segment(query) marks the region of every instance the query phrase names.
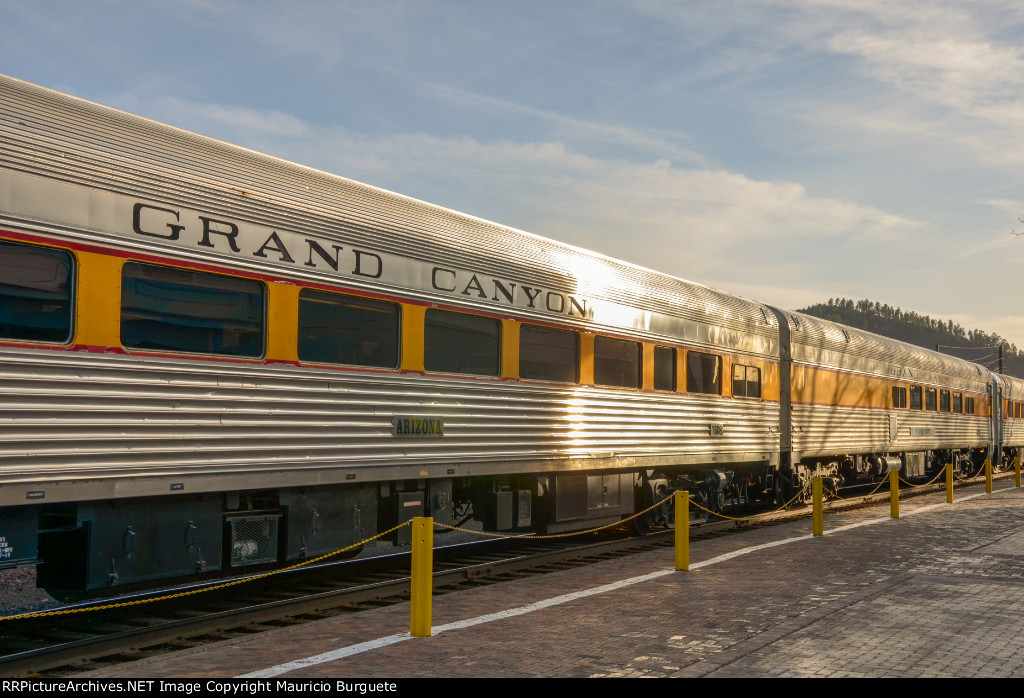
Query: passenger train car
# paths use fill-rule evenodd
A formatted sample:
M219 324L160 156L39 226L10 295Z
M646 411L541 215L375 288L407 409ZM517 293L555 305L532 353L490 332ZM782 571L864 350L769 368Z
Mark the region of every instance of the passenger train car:
M420 514L451 524L473 518L492 531L569 531L615 522L684 487L714 511L735 504L788 500L816 472L843 483L899 468L910 476L932 471L947 460L1013 455L1024 445L1024 381L992 374L975 364L753 301L5 77L0 79L0 565L39 564L40 586L91 589L299 560L350 545ZM642 520L645 525L670 524L670 512L657 508ZM402 544L407 527L391 537Z

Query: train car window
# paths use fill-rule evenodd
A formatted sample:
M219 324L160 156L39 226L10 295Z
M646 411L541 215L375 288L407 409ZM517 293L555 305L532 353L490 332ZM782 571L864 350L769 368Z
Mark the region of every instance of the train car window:
M123 346L130 348L249 357L258 357L263 354L265 305L264 286L258 281L202 272L130 262L123 266L121 310L121 341Z
M400 307L397 303L302 288L299 294L298 319L298 356L302 361L386 368L398 367Z
M520 378L528 379L575 383L579 378L579 338L576 332L524 324L520 327Z
M1015 418L1017 419L1021 419L1022 417L1022 404L1019 402L1016 403L1015 412Z
M71 338L71 296L73 260L69 253L53 249L0 241L0 338L44 342L67 343Z
M500 344L500 322L496 319L430 308L426 310L425 327L424 363L426 371L489 376L499 376Z
M922 388L919 386L911 386L909 393L910 400L909 403L909 408L915 410L921 410L923 406L922 399Z
M596 385L637 388L641 386L640 379L641 374L640 367L641 350L640 343L604 337L596 336L594 347L594 380Z
M672 348L656 346L654 350L654 388L657 390L674 391L676 387L676 350Z
M952 396L952 412L957 414L962 413L962 394L958 393L954 393Z
M972 415L975 414L975 399L972 397L964 397L964 413Z
M950 412L950 391L944 390L940 392L940 397L939 412Z
M761 394L760 369L756 367L734 364L733 369L733 379L732 388L734 397L760 398Z
M925 394L925 409L928 411L936 411L937 405L937 391L934 389L926 389Z
M907 389L902 387L895 386L892 388L893 408L897 408L902 409L907 407Z
M721 395L722 389L721 366L721 358L715 355L692 351L688 351L687 356L687 392Z

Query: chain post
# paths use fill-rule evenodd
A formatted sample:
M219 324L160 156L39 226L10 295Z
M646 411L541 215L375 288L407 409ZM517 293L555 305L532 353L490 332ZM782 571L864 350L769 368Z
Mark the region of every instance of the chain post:
M675 496L675 570L680 571L689 571L689 491L676 491Z
M823 536L823 482L821 476L815 476L812 480L813 514L813 535L818 536Z
M431 637L432 574L433 562L433 517L415 517L412 522L411 587L410 636L415 637Z
M947 503L951 504L954 503L953 480L953 463L946 463L946 495Z
M986 493L991 495L992 491L992 461L989 459L984 462L986 485Z
M896 519L900 519L899 508L899 472L896 470L889 470L890 492L890 498L891 518Z

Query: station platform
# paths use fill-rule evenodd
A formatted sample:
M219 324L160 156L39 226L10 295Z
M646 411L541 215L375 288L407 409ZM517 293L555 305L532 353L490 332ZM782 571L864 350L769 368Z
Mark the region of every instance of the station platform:
M748 529L691 544L691 570L676 572L671 548L434 597L432 638L409 638L409 604L400 604L266 632L81 675L75 678L349 678L357 680L447 677L1024 677L1024 489L1016 489L1012 477L996 480L993 494L985 494L984 484L956 489L956 503L947 505L944 490L901 500L901 519L890 519L888 503L825 514L825 536L812 537L810 519Z

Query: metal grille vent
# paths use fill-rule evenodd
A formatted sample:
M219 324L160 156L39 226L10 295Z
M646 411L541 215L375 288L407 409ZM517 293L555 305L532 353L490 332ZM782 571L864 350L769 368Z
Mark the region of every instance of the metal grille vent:
M229 518L230 530L231 555L230 566L235 567L276 561L278 556L278 535L280 514L250 516Z

